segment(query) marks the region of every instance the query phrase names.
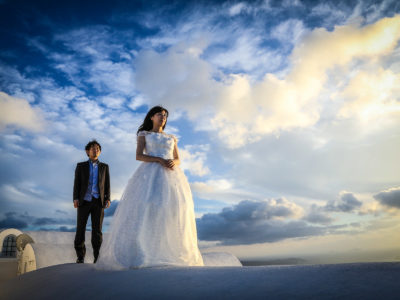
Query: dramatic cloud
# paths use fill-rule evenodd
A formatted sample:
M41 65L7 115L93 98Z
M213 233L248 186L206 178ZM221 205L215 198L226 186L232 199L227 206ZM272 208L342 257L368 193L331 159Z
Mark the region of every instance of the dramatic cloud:
M303 40L293 51L291 56L292 68L283 80L272 74L267 74L262 82L251 85L249 79L245 76L239 75L232 77L233 81L226 89L230 92L221 101L223 109L218 110L212 124L217 127L219 136L231 147L238 147L243 145L247 142L257 140L263 135L283 130L314 125L320 119L321 105L318 100L327 80L327 72L334 67L345 66L355 59L377 58L390 53L395 48L400 37L400 16L383 19L375 23L361 28L355 25L337 26L333 32L329 32L324 29L317 29L307 36Z
M19 229L23 229L28 227L28 223L26 222L22 219L17 216L17 213L13 212L7 212L9 213L5 213L5 218L1 219L0 222L0 227L1 229L14 228Z
M54 231L69 232L76 232L76 227L72 227L60 226L59 228L54 230Z
M380 202L382 204L388 207L390 207L400 209L400 187L395 187L397 188L393 188L377 193L379 194L374 195L374 198Z
M334 219L328 215L323 207L313 204L310 209L310 210L304 218L304 220L305 220L311 223L322 224L328 224L333 223Z
M340 194L340 199L336 201L328 203L325 208L326 211L339 212L351 212L361 207L362 203L362 202L357 199L352 193L344 192Z
M0 222L0 228L16 228L20 229L31 228L35 228L41 230L72 231L70 227L76 224L76 219L63 218L43 217L35 217L27 213L22 214L15 212L8 212L4 214L4 218Z
M315 227L307 225L305 221L296 220L301 214L302 210L296 205L283 198L264 201L242 201L236 206L224 208L220 213L214 214L209 213L202 216L197 221L199 239L207 241L219 241L224 245L247 244L270 242L274 242L288 238L301 237L323 234L324 230L322 227Z
M27 100L23 99L15 98L10 96L3 92L0 92L0 130L8 126L15 126L27 130L36 132L44 129L45 122L43 118L42 112L37 108L31 106Z
M358 59L364 65L368 63L368 59L377 59L392 52L400 38L400 16L380 20L373 24L362 26L354 24L338 26L331 32L319 27L304 37L295 47L290 57L291 65L289 71L283 78L271 73L266 74L262 80L253 83L250 76L243 74L219 74L220 80L213 79L218 72L200 56L208 44L203 38L190 43L181 43L170 48L162 54L149 50L140 52L137 57L137 87L153 104L162 101L173 110L186 110L191 120L198 120L199 116L209 116L211 120L212 130L216 130L221 141L233 149L258 140L265 135L295 128L304 128L312 126L320 119L322 104L320 97L328 80L328 75L334 68L345 68ZM379 74L373 75L376 69L368 70L368 75L360 75L349 82L343 93L329 92L335 98L346 98L342 108L337 114L341 117L355 114L360 104L367 105L369 110L378 102L381 109L398 112L399 104L392 99L397 90L397 76L390 71L383 71ZM357 89L359 82L374 81L382 89L389 88L390 93L381 95L377 100L361 99ZM343 82L333 80L334 76L329 79L329 84L341 90ZM290 25L281 25L282 29L276 28L276 35ZM203 124L198 127L211 130L210 125ZM302 32L301 28L293 35L297 36ZM171 71L176 77L170 76ZM155 84L158 88L152 89Z
M42 217L40 218L36 218L33 222L32 224L36 226L54 225L65 224L70 224L72 225L76 223L76 220L72 219L66 219L54 218L46 217Z

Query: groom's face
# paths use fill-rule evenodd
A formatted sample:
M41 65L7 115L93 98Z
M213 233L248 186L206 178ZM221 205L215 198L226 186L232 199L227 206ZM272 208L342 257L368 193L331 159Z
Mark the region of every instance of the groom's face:
M95 144L90 147L89 150L86 150L87 156L88 154L89 159L94 161L97 160L101 152L101 151L98 145Z

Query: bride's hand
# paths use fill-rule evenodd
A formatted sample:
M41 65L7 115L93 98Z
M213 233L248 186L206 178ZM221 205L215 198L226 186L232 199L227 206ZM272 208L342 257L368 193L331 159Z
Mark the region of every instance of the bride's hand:
M167 162L167 167L171 169L173 169L175 164L174 160L170 159L168 159Z
M165 160L166 159L161 159L160 161L161 165L167 168L172 169L173 169L173 168L175 164L173 160L169 159Z

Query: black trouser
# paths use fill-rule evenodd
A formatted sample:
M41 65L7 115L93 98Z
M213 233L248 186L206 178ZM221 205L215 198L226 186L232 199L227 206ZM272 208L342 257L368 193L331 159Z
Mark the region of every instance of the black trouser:
M86 225L90 213L91 217L92 231L91 241L93 249L94 257L97 257L102 243L102 224L104 216L104 208L103 208L100 200L93 197L91 202L87 201L84 201L83 205L77 208L77 225L75 238L74 243L76 253L79 258L84 258L86 251L85 243L85 239Z

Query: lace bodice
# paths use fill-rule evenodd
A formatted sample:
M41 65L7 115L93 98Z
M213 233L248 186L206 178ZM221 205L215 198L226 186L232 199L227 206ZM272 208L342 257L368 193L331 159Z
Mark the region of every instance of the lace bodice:
M174 146L177 140L174 135L164 133L160 133L148 131L140 131L138 136L145 136L145 140L146 142L144 152L145 154L158 157L161 157L165 159L173 159L173 154Z

